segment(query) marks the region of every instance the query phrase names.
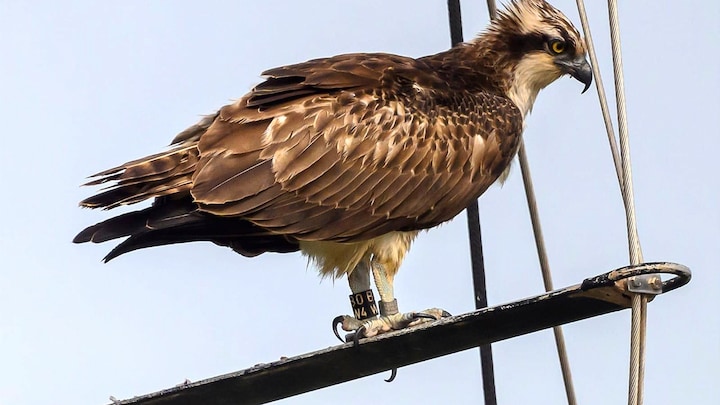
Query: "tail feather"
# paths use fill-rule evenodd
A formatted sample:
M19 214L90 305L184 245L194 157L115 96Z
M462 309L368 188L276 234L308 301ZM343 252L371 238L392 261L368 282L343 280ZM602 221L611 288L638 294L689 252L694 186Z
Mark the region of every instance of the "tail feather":
M91 208L102 208L108 210L123 205L128 205L140 202L155 197L160 197L175 194L186 194L192 186L191 173L188 173L173 179L162 179L148 183L128 186L124 185L119 185L85 199L79 203L81 206Z
M199 241L207 241L231 248L242 255L251 257L266 252L293 252L299 249L298 242L281 235L273 234L245 220L234 218L224 218L213 216L200 212L189 197L182 199L159 198L153 206L145 209L124 214L93 225L80 232L73 240L74 244L88 242L99 243L124 237L129 237L113 249L103 260L106 262L125 253L144 248L179 243Z
M73 243L99 243L121 238L126 238L104 258L106 262L127 252L149 247L196 241L208 241L228 247L245 256L255 256L265 252L291 252L299 250L298 241L282 235L275 234L246 220L232 216L222 217L201 212L189 193L193 185L193 176L199 160L198 141L218 117L219 113L205 117L197 124L180 133L173 141L168 151L137 159L93 175L85 185L110 185L99 193L80 202L83 207L111 209L121 205L129 205L155 197L151 207L117 216L86 228L73 239ZM258 124L251 127L260 135L266 124ZM259 138L235 138L239 143Z
M131 235L133 231L144 228L145 224L145 217L142 210L124 214L104 221L86 228L75 236L72 243L84 243L88 242L99 243Z
M102 260L106 262L128 252L144 248L190 242L212 242L218 245L229 247L239 254L248 257L253 257L267 252L286 253L298 251L299 247L298 242L290 240L281 235L275 235L264 232L258 232L258 228L248 222L244 221L240 226L235 226L233 231L229 231L223 226L213 225L215 226L198 227L192 226L151 231L131 236L111 250ZM246 232L241 235L236 234L237 231L246 228L250 228L250 233L255 232L254 236Z
M80 205L85 207L110 209L118 206L136 203L154 197L182 193L189 191L192 185L192 176L199 158L196 143L192 145L176 148L165 153L151 156L130 162L97 174L91 177L98 177L84 185L96 185L114 181L116 182L102 192L92 196L80 202Z

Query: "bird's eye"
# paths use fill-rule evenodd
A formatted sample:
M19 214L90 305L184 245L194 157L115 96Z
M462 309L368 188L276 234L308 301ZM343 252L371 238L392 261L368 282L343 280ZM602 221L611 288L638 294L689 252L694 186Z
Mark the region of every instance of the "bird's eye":
M564 52L566 49L566 45L564 41L555 39L556 40L551 40L549 43L549 47L552 53L556 54L560 54Z

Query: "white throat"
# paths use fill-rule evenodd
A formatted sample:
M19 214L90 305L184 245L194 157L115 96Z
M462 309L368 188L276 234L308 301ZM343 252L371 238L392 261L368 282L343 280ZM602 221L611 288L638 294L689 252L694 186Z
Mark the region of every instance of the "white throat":
M520 110L524 118L531 111L534 103L539 91L557 79L561 74L558 69L542 60L543 57L538 55L531 55L524 58L516 65L510 87L507 95ZM542 68L549 65L549 68Z
M507 95L511 100L521 111L523 118L531 111L536 98L539 92L539 89L535 89L520 81L516 78L513 82L511 87Z

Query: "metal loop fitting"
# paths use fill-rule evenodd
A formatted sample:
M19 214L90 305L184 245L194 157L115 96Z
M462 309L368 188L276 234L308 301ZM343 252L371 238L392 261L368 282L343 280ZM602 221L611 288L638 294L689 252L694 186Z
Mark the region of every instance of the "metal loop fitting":
M653 262L634 265L626 266L598 276L584 280L581 287L584 290L597 287L615 284L618 281L627 280L628 286L628 290L632 292L650 294L656 295L668 292L687 284L691 278L691 272L689 268L681 264L666 262ZM676 276L664 281L661 277L663 274Z

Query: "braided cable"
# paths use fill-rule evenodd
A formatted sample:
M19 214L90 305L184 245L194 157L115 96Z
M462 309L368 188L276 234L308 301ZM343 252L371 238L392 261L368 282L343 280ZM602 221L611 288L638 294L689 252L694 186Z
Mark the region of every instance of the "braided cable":
M518 153L523 181L535 239L537 252L543 279L545 290L549 292L554 289L550 267L539 217L539 213L532 180L530 173L530 169L523 140L521 143ZM564 383L568 404L573 405L577 404L570 366L563 332L561 326L555 326L553 329L557 351Z
M626 216L630 262L634 265L642 263L643 259L637 228L634 200L627 119L622 57L617 0L608 0L610 32L615 82L616 104L617 110L622 172L622 193ZM643 391L645 355L644 350L645 346L646 314L647 297L641 294L633 294L632 299L631 347L628 393L628 405L643 405Z
M633 265L642 263L643 259L638 235L635 212L629 140L624 85L622 54L620 41L619 22L617 6L617 0L608 0L613 64L615 79L615 87L621 160L623 182L623 198L626 214L626 220L629 243L629 249L630 261Z
M620 185L621 191L624 186L621 163L616 138L605 91L597 56L595 50L590 27L585 7L583 0L576 0L578 10L588 52L590 59L596 88L600 104L614 165L618 181Z
M620 145L620 158L618 158L617 142L614 134L606 97L583 0L576 0L577 5L582 24L594 75L596 79L596 86L618 179L625 208L629 255L631 264L639 264L643 262L643 257L638 235L635 211L631 168L624 82L619 26L618 8L616 0L608 0L609 18L613 64ZM643 389L645 358L645 345L647 314L647 297L642 294L634 294L632 298L632 309L630 363L628 393L628 405L641 405L643 401Z

